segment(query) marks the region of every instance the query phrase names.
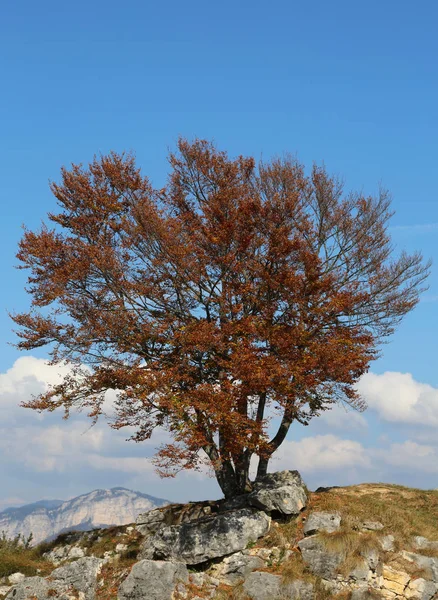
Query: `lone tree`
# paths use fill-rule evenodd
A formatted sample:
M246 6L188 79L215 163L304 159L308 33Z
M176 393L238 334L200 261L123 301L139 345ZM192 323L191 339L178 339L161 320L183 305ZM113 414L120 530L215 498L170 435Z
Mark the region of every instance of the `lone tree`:
M386 227L391 216L389 194L382 190L376 198L356 193L344 194L342 183L316 165L308 176L299 162L289 157L257 165L253 158L239 157L233 160L207 141L182 139L169 159L171 170L167 186L156 190L136 166L133 156L113 153L96 159L86 168L76 165L62 171L62 183L50 186L62 211L48 215L53 227L44 226L37 232L25 231L18 253L22 268L30 269L28 292L33 296L30 312L13 316L21 340L17 347L26 350L49 345L52 363L70 362L71 372L62 382L24 405L42 411L63 407L67 417L72 408L85 409L95 421L101 415L106 391L118 390L111 423L114 428L135 427L134 441L147 440L157 426L169 430L171 442L159 449L155 459L160 472L173 475L181 468L195 468L205 461L211 465L226 498L250 489L249 470L251 456L258 455L258 478L266 473L270 458L282 443L295 420L303 424L340 401L362 410L365 406L354 386L376 356L380 344L417 303L430 267L419 253L394 255Z

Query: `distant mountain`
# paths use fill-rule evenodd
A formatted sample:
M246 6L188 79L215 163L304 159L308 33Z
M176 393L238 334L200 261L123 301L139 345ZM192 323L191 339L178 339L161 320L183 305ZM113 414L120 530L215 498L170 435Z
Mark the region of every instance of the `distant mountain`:
M10 508L0 512L0 532L4 531L8 537L13 537L20 533L26 537L33 533L33 544L55 537L60 532L74 530L84 530L115 525L122 525L134 522L139 514L153 508L167 504L169 501L119 487L107 490L96 490L66 501L58 500L42 500L25 506Z

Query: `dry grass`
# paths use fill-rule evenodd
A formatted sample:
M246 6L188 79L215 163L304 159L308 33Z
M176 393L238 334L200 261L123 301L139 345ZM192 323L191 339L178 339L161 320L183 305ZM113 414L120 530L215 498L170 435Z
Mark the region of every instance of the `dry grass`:
M380 521L385 527L381 532L374 532L373 536L392 534L400 545L407 549L411 547L413 536L423 536L431 540L438 539L438 491L428 491L402 487L397 485L371 484L362 485L340 488L334 488L326 492L311 494L309 504L305 512L318 511L340 512L343 528L352 531L360 529L361 523L366 520Z
M122 559L113 561L104 565L100 573L98 580L98 586L96 592L96 600L116 600L118 589L121 584L128 575L134 563L136 562L135 559Z
M43 576L49 574L54 568L53 564L43 559L38 548L33 548L29 546L27 542L18 536L13 539L8 539L3 533L0 539L0 577L6 577L16 572L20 572L27 576L31 576L39 574Z

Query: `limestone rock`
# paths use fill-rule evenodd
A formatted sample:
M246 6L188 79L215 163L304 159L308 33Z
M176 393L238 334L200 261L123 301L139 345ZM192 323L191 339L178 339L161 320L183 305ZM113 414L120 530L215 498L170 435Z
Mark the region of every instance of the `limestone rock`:
M175 589L179 582L186 583L188 580L188 572L186 566L181 563L161 561L142 560L134 565L129 575L121 585L118 592L118 600L153 600L171 600Z
M329 533L336 531L340 528L341 521L341 517L338 513L322 512L311 512L304 525L303 531L306 536L313 535L321 531Z
M270 527L270 518L263 512L257 512L247 508L244 509L217 514L194 523L185 523L177 526L163 527L154 536L147 538L141 554L142 558L153 559L174 559L190 565L198 564L211 559L228 555L246 548L248 544L267 534Z
M432 557L427 556L409 552L403 551L401 554L405 559L415 563L420 569L424 569L430 574L430 578L433 582L438 583L438 558Z
M426 538L421 536L415 536L413 539L414 547L417 549L430 549L434 550L438 549L438 541L430 541Z
M246 501L252 506L268 512L276 511L286 515L298 514L306 506L307 498L303 482L300 475L297 471L280 471L282 472L271 473L266 475L254 484L254 491L247 495Z
M298 542L298 546L301 551L303 560L308 566L311 572L316 575L325 579L329 579L335 575L339 566L345 559L345 552L336 552L327 548L318 536L312 536L303 539Z
M86 554L86 550L79 546L65 545L67 546L60 546L56 547L52 550L44 554L44 558L50 562L57 566L64 561L84 557Z
M407 599L418 600L430 600L435 594L438 590L438 585L433 582L420 578L411 580L408 586L404 591L404 595Z
M394 551L395 547L395 540L394 536L390 535L387 535L380 538L379 542L382 548L385 552L390 552Z
M314 592L312 584L299 580L294 581L288 584L283 584L281 576L265 572L252 572L246 579L243 587L246 594L253 600L273 600L277 598L307 600L313 600L314 596Z
M213 573L223 581L226 585L235 585L241 582L253 571L265 567L266 565L265 561L258 556L254 556L243 554L242 552L238 552L227 557L215 568L213 569Z
M410 576L405 572L397 570L387 565L383 565L383 570L382 574L383 580L383 588L395 594L401 595L406 587L410 580Z
M27 577L10 589L6 596L6 600L53 600L54 598L62 600L68 600L72 596L67 595L65 588L59 582L53 581L48 581L41 577Z
M11 587L11 586L0 585L0 596L4 596L10 591Z
M14 585L25 579L25 575L19 572L17 572L12 574L8 577L8 580L11 585Z
M59 567L52 572L50 577L59 583L69 587L73 586L78 592L84 592L84 600L94 600L97 578L104 562L103 560L95 557L85 557Z

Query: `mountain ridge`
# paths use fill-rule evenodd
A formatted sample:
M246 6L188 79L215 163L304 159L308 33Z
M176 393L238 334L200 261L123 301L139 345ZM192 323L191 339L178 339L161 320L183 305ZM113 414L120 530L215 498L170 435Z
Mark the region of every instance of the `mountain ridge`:
M32 533L33 543L38 543L44 540L50 539L62 532L76 529L80 530L117 525L124 525L135 520L140 513L169 503L167 500L136 491L121 487L105 489L97 489L66 500L41 500L17 507L13 507L0 511L0 531L4 531L8 537L14 537L19 534L27 538Z

